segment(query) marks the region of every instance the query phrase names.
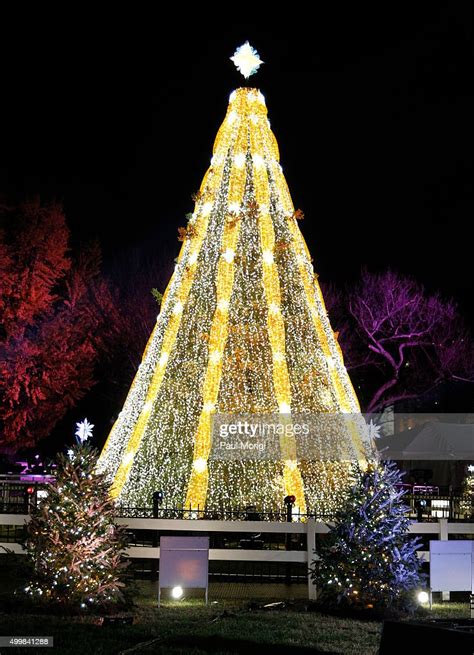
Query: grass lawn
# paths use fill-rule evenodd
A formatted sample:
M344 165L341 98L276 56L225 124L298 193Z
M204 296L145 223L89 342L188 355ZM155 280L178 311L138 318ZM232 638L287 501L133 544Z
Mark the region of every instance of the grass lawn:
M24 635L53 636L56 642L52 653L67 653L73 655L94 655L128 653L138 654L165 653L172 655L182 653L198 655L206 653L225 654L257 651L263 655L294 652L302 655L312 649L327 653L376 655L382 627L380 623L337 618L313 612L297 611L299 605L281 610L252 609L248 599L235 600L225 597L205 607L202 600L192 599L175 602L165 601L161 609L156 608L156 585L140 580L137 584L136 604L133 625L100 625L97 617L62 618L40 615L0 614L0 635ZM434 607L433 617L469 617L468 604L446 603ZM0 570L0 593L8 594L19 581L10 573ZM35 653L35 648L14 648L11 653ZM270 602L267 596L263 602ZM234 640L239 640L237 647Z

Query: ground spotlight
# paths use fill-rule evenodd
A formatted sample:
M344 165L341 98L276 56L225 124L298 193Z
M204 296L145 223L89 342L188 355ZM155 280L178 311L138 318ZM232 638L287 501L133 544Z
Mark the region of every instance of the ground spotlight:
M425 591L420 591L417 596L417 599L420 604L423 604L428 602L429 600L429 594Z
M176 586L172 588L171 594L174 599L178 599L182 597L183 593L183 590L181 586Z

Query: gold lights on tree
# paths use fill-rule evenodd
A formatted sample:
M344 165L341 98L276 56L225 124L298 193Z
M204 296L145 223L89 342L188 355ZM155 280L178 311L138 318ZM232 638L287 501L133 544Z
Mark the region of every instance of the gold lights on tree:
M281 461L221 461L210 459L212 415L216 413L279 413L284 421L291 421L292 412L354 413L361 411L330 324L312 261L298 224L304 213L294 208L280 164L277 142L270 129L264 97L256 88L239 88L231 94L227 114L217 134L210 166L195 197L195 206L186 228L180 228L181 249L174 272L162 300L161 310L123 408L102 451L98 468L109 476L113 496L123 505L149 505L153 491L164 489L168 503L212 510L257 503L271 509L281 507L284 496L295 495L295 506L302 511L335 507L349 476L348 467L341 462L299 462L293 440L283 442ZM334 437L346 441L345 448L353 459L365 459L364 440L355 432ZM232 58L244 74L258 65L244 45Z

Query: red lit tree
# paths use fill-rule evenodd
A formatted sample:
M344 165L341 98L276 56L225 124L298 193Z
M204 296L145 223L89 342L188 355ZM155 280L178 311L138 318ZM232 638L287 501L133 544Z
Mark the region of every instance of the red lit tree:
M344 353L346 364L354 381L360 379L363 390L361 399L367 412L380 411L397 401L420 397L445 381L474 381L474 342L455 303L427 293L421 284L412 278L403 276L392 271L375 274L363 270L360 282L345 295L331 287L324 290L328 311L334 327L339 331L339 340Z
M108 286L99 276L100 251L97 245L92 245L74 259L68 249L69 233L62 208L58 205L41 206L37 201L15 208L2 208L0 214L2 230L0 234L0 313L2 320L0 331L0 451L9 452L33 445L48 434L65 412L77 402L92 385L94 367L113 332L115 307Z

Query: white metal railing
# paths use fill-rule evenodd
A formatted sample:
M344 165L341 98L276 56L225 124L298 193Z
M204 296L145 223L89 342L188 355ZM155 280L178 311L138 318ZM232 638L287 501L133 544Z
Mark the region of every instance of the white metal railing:
M309 565L314 558L316 545L316 535L328 533L329 529L327 524L310 519L303 523L290 523L263 521L229 521L138 518L119 518L116 522L132 530L187 532L250 533L307 534L307 550L248 550L241 548L211 548L209 552L209 560L222 561L273 562L286 563L301 563ZM432 539L448 540L451 535L474 535L474 523L450 523L443 518L436 522L412 523L409 530L414 535L432 535ZM160 559L160 548L151 546L130 546L126 552L131 558L150 559ZM0 526L23 526L31 518L27 515L0 514ZM5 552L4 548L19 554L25 553L20 543L0 542L0 553ZM316 588L308 576L308 594L310 599L315 598ZM425 561L429 561L429 551L418 551L419 556L424 557Z

